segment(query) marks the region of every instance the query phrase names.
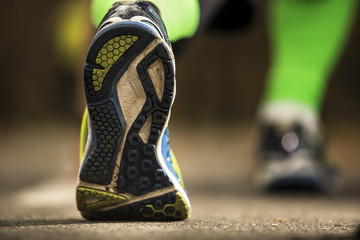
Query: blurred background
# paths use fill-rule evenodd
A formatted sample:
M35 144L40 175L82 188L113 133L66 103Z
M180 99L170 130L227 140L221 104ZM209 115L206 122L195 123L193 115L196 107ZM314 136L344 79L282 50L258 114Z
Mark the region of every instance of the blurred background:
M15 200L18 209L29 207L46 195L51 187L40 187L42 183L51 182L53 188L62 189L65 193L57 197L58 201L68 205L69 216L77 216L72 195L78 167L78 156L80 121L85 106L82 76L82 68L86 52L95 30L90 21L90 0L37 0L33 1L2 1L2 32L0 40L2 73L1 77L2 93L0 97L1 116L0 122L0 193L4 196L26 196L26 201ZM248 181L248 177L256 148L256 110L262 95L266 77L270 53L266 23L266 11L267 1L260 1L257 7L252 23L241 31L218 34L211 30L195 37L184 53L177 61L177 94L170 125L172 146L177 154L190 195L194 193L195 205L205 196L220 193L225 196L245 199L253 194ZM360 93L360 69L360 21L357 17L345 51L331 77L323 109L323 118L327 131L330 152L338 164L342 175L342 184L336 197L354 208L343 211L350 214L350 218L353 222L360 208L352 202L360 197ZM21 219L22 213L13 213L1 207L2 219ZM34 189L35 201L28 189ZM329 207L337 206L337 201Z
M82 67L88 45L95 31L90 21L89 0L64 0L52 1L38 0L34 3L25 1L20 3L10 2L2 3L6 13L0 17L4 23L2 36L0 40L2 53L1 64L6 70L2 75L2 85L6 90L1 94L2 124L17 124L22 118L25 122L49 119L78 121L84 106L82 83ZM253 118L262 93L269 62L269 48L266 24L266 1L258 3L251 25L241 31L218 34L213 30L197 36L178 60L178 88L179 92L174 110L174 121L204 120L235 121ZM359 21L356 21L345 51L331 78L324 106L324 120L345 120L358 118L360 104L358 90L360 86L358 64L360 57L359 34ZM214 91L225 98L215 99L211 96ZM210 46L219 46L212 49L210 58L209 53ZM218 81L225 82L219 90ZM206 90L199 98L199 90Z

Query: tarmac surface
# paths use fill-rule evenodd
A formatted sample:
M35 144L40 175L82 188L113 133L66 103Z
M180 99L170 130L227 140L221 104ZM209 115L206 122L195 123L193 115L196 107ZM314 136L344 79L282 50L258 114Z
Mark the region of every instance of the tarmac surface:
M251 124L243 123L227 126L216 125L204 126L196 129L170 125L171 143L181 166L193 209L192 219L184 221L167 223L159 222L92 222L84 220L77 212L75 204L75 184L78 165L78 128L64 123L28 128L19 126L15 129L3 129L0 144L0 239L182 239L354 239L356 230L360 222L360 144L360 126L356 122L330 125L328 129L329 148L341 172L341 181L336 191L330 195L325 195L310 193L287 193L267 194L258 192L253 189L249 180L255 150L256 132Z

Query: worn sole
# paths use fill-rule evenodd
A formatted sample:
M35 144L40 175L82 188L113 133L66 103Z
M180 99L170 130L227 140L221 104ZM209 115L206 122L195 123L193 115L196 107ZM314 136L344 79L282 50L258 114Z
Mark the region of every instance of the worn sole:
M97 33L89 49L84 68L84 78L86 98L88 110L88 138L80 171L76 196L78 209L86 219L107 220L179 220L188 218L190 213L190 206L185 192L166 165L161 153L161 140L168 121L175 93L175 66L174 59L171 49L155 30L143 23L127 21L115 23Z

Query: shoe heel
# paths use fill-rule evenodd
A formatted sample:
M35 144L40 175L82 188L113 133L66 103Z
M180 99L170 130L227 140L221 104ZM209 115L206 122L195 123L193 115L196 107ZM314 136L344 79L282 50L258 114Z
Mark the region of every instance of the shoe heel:
M80 210L83 217L89 220L134 220L157 221L177 221L186 219L190 217L189 212L189 208L185 200L180 193L176 191L156 197L150 198L126 205L126 198L119 195L87 188L82 188L78 187L76 196L79 210ZM124 202L124 206L118 206L115 208L111 208L112 205L120 205L118 204ZM100 198L103 201L99 202Z

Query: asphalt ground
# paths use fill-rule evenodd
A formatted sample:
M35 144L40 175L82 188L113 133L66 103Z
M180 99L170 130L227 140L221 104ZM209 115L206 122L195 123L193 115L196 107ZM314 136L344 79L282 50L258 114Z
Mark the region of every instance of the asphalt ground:
M305 192L268 194L255 191L249 180L255 150L256 132L251 123L245 122L225 126L215 124L196 128L189 126L170 125L171 143L180 163L193 209L192 219L184 221L167 223L161 222L92 222L84 220L77 212L75 204L75 184L78 165L78 127L64 123L14 127L1 130L2 136L0 143L0 239L353 239L355 231L360 223L360 147L360 127L356 122L330 124L328 128L329 149L338 166L341 176L340 184L330 196Z

